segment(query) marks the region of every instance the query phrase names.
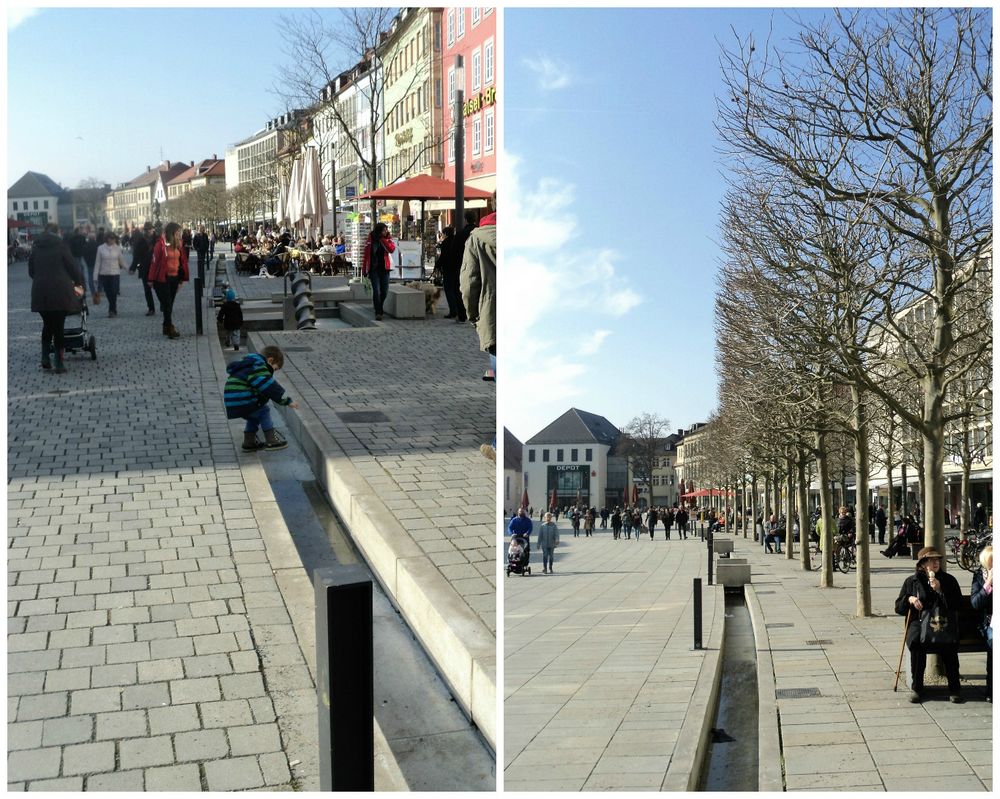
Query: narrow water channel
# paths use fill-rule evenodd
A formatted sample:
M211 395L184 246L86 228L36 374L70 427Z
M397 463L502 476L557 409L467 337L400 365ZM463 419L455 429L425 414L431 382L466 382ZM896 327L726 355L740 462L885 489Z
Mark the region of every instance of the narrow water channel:
M704 791L758 791L758 694L755 644L750 616L742 592L725 594L725 621L723 658L719 701L700 789Z

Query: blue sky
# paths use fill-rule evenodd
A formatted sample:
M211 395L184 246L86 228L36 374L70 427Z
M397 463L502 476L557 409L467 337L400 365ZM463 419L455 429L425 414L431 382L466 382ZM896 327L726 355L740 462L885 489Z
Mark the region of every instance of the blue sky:
M65 186L74 187L84 178L95 177L115 185L133 178L160 161L161 147L164 160L198 161L216 154L223 159L226 147L263 128L268 119L286 110L283 100L271 92L285 57L280 46L280 17L294 9L262 8L90 8L50 8L26 15L23 10L8 13L7 187L29 170L42 172ZM331 8L325 12L337 19L341 12Z
M505 163L499 204L504 215L500 337L503 424L524 442L571 406L601 414L620 427L644 411L666 416L674 430L706 419L715 404L713 298L719 257L717 220L724 188L722 157L716 152L715 99L720 90L719 43L732 44L734 31L765 37L773 20L775 40L786 39L793 29L788 10L742 9L508 9L505 13Z

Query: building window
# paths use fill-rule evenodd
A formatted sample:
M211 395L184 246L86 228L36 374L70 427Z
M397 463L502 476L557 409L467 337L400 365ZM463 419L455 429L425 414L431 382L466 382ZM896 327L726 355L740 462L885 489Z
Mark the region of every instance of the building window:
M49 207L49 202L48 200L44 200L43 202L43 206L46 211Z
M434 96L435 108L441 108L442 102L442 83L440 78L436 78L434 82Z
M563 462L564 458L564 450L562 449L557 449L557 462L559 463Z
M473 92L478 92L482 85L481 78L481 53L478 47L472 54L471 61L471 87Z
M464 37L465 31L465 8L456 8L457 16L457 37L460 38Z
M578 449L574 448L572 449L571 450L571 461L575 463L578 459Z
M483 53L484 51L484 77L483 81L484 85L490 85L494 79L494 39L489 39L484 44Z
M472 132L472 155L476 156L481 154L482 136L482 118L477 116L473 121Z
M588 448L587 448L585 452L585 460L589 462L591 462L593 459L592 449Z
M471 23L472 27L476 27L479 23L481 19L481 7L473 7L471 11Z
M448 46L453 45L455 40L455 9L449 9L447 16L447 42Z
M529 463L534 463L536 460L536 451L532 449L528 453L528 457Z
M440 22L435 23L433 30L433 45L435 52L440 51L441 47L441 35Z
M493 152L494 148L494 111L491 109L485 113L485 139L484 150L487 154Z
M448 101L449 107L453 105L455 101L456 89L455 68L453 67L448 70Z
M17 201L14 201L13 204L13 210L16 211L18 210L18 205Z
M38 210L38 201L36 200L37 201L33 201L33 210Z
M451 164L455 163L455 135L456 129L452 128L449 134L448 141L448 163Z
M542 458L543 462L549 462L549 450L547 449L543 449L542 452Z

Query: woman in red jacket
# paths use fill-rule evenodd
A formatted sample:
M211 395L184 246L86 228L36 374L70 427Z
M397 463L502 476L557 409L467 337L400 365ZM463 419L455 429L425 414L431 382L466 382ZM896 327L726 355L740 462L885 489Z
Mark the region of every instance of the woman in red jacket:
M372 284L372 294L376 320L381 321L383 317L383 307L388 291L391 266L390 253L395 252L395 245L391 238L386 224L380 222L375 225L365 245L363 256L362 272L365 276L369 276Z
M152 264L149 269L148 281L153 287L159 299L163 315L163 334L173 339L181 336L172 323L172 308L177 291L181 284L189 279L187 250L182 246L182 228L177 222L170 222L165 226L163 235L154 246Z

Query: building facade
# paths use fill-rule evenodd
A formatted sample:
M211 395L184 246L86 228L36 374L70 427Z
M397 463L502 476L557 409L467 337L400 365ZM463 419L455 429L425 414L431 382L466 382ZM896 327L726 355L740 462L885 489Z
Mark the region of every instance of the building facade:
M618 458L615 449L622 434L610 421L599 415L572 408L527 441L522 448L523 483L533 507L547 507L551 505L554 491L559 507L578 503L598 507L620 504L627 474L623 458Z
M496 15L493 8L475 7L471 8L449 8L444 11L444 27L443 70L447 92L447 102L441 113L441 126L447 143L443 177L452 181L456 179L455 148L455 92L460 89L464 94L460 120L464 133L463 177L465 185L490 192L496 190L496 154L498 150L498 65L499 51L496 33ZM464 77L461 87L457 82L457 55L462 57Z
M64 193L63 188L45 174L29 171L11 186L7 193L7 218L29 223L25 230L29 236L35 236L41 233L47 223L59 223L59 202Z
M523 491L523 465L522 458L523 444L508 430L504 427L504 460L503 483L504 487L503 506L505 516L510 516L519 506Z
M111 191L110 184L102 187L71 189L64 192L60 199L58 207L58 224L62 230L71 230L77 227L85 228L90 227L96 229L108 227L107 208L107 198Z
M142 226L146 221L155 222L160 214L160 209L167 199L166 185L174 178L189 168L187 163L168 160L153 168L147 167L146 171L131 181L120 186L108 194L106 207L108 221L114 229L129 229Z

